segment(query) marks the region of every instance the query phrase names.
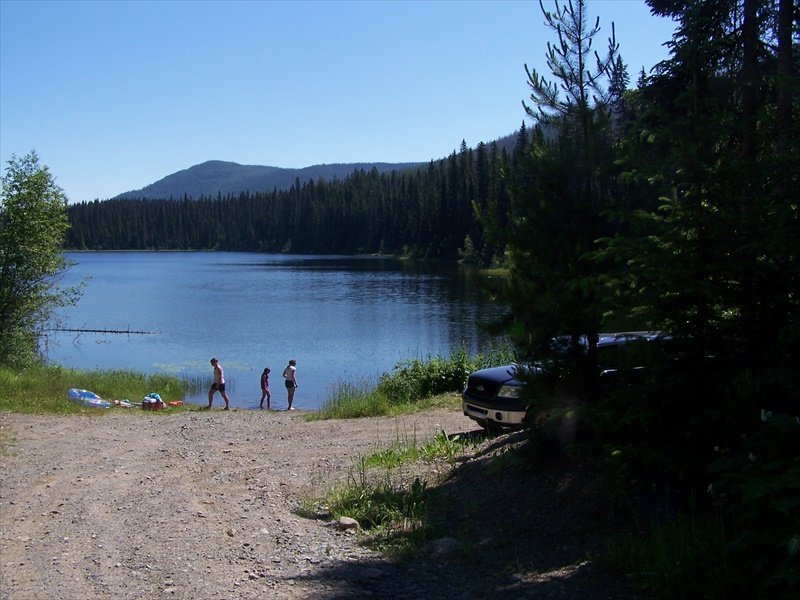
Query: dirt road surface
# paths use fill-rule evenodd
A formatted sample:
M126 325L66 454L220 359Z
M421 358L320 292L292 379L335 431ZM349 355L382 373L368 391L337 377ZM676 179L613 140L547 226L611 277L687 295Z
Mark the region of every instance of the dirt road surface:
M580 560L570 569L519 575L498 567L500 557L485 561L455 557L420 556L406 561L392 561L358 544L358 535L341 529L336 523L300 517L295 511L304 499L318 497L350 474L355 461L401 440L425 441L442 429L450 435L475 429L461 413L439 409L402 417L306 422L301 412L221 411L147 414L116 410L100 417L0 414L0 596L3 600L98 599L415 598L577 598L615 597L605 586L598 596L597 579Z

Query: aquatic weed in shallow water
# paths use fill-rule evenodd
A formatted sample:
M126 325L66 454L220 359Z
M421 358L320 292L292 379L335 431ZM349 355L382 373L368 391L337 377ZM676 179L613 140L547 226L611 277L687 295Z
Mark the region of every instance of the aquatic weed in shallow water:
M371 380L367 378L362 378L358 380L339 380L329 387L328 396L319 410L310 418L317 419L340 419L382 415L387 413L389 406L388 400L381 394L377 392Z

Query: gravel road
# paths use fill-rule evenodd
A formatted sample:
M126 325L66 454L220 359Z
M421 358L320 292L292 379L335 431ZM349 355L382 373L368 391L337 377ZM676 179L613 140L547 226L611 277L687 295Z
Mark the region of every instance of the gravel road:
M306 422L301 411L220 411L147 414L116 410L100 417L0 414L0 596L3 600L62 599L98 599L415 598L582 598L620 598L585 561L585 550L559 561L558 567L518 573L498 567L498 559L481 561L425 555L406 561L392 561L359 545L357 535L328 522L300 517L294 512L304 499L319 497L331 486L347 477L357 459L404 439L426 440L442 429L450 434L473 430L472 423L458 412L439 409L402 417ZM555 543L560 553L565 542L543 538L530 543ZM541 548L543 557L559 554L551 548ZM454 523L465 509L454 506ZM466 550L481 550L471 543Z

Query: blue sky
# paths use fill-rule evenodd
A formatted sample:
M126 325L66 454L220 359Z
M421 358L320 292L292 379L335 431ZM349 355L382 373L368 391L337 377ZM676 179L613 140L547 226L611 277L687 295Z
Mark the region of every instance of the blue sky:
M470 147L508 135L527 119L520 103L530 97L523 65L545 72L546 42L555 39L545 26L537 1L462 1L138 1L0 0L0 160L4 171L10 157L36 150L71 201L106 199L207 160L297 168L322 163L429 161L447 156L465 140ZM590 15L600 17L602 31L594 46L604 50L614 20L620 51L634 83L641 68L648 69L668 55L662 44L672 37L673 24L652 15L641 0L588 0Z

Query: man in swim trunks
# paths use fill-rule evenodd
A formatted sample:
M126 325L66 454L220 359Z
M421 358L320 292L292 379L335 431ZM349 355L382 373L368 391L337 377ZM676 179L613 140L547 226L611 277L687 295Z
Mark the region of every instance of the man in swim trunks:
M214 381L212 384L208 394L208 404L207 409L211 409L214 394L219 391L225 403L224 410L229 410L229 399L225 390L225 385L224 372L222 366L218 361L216 357L215 357L210 360L210 364L214 367Z

